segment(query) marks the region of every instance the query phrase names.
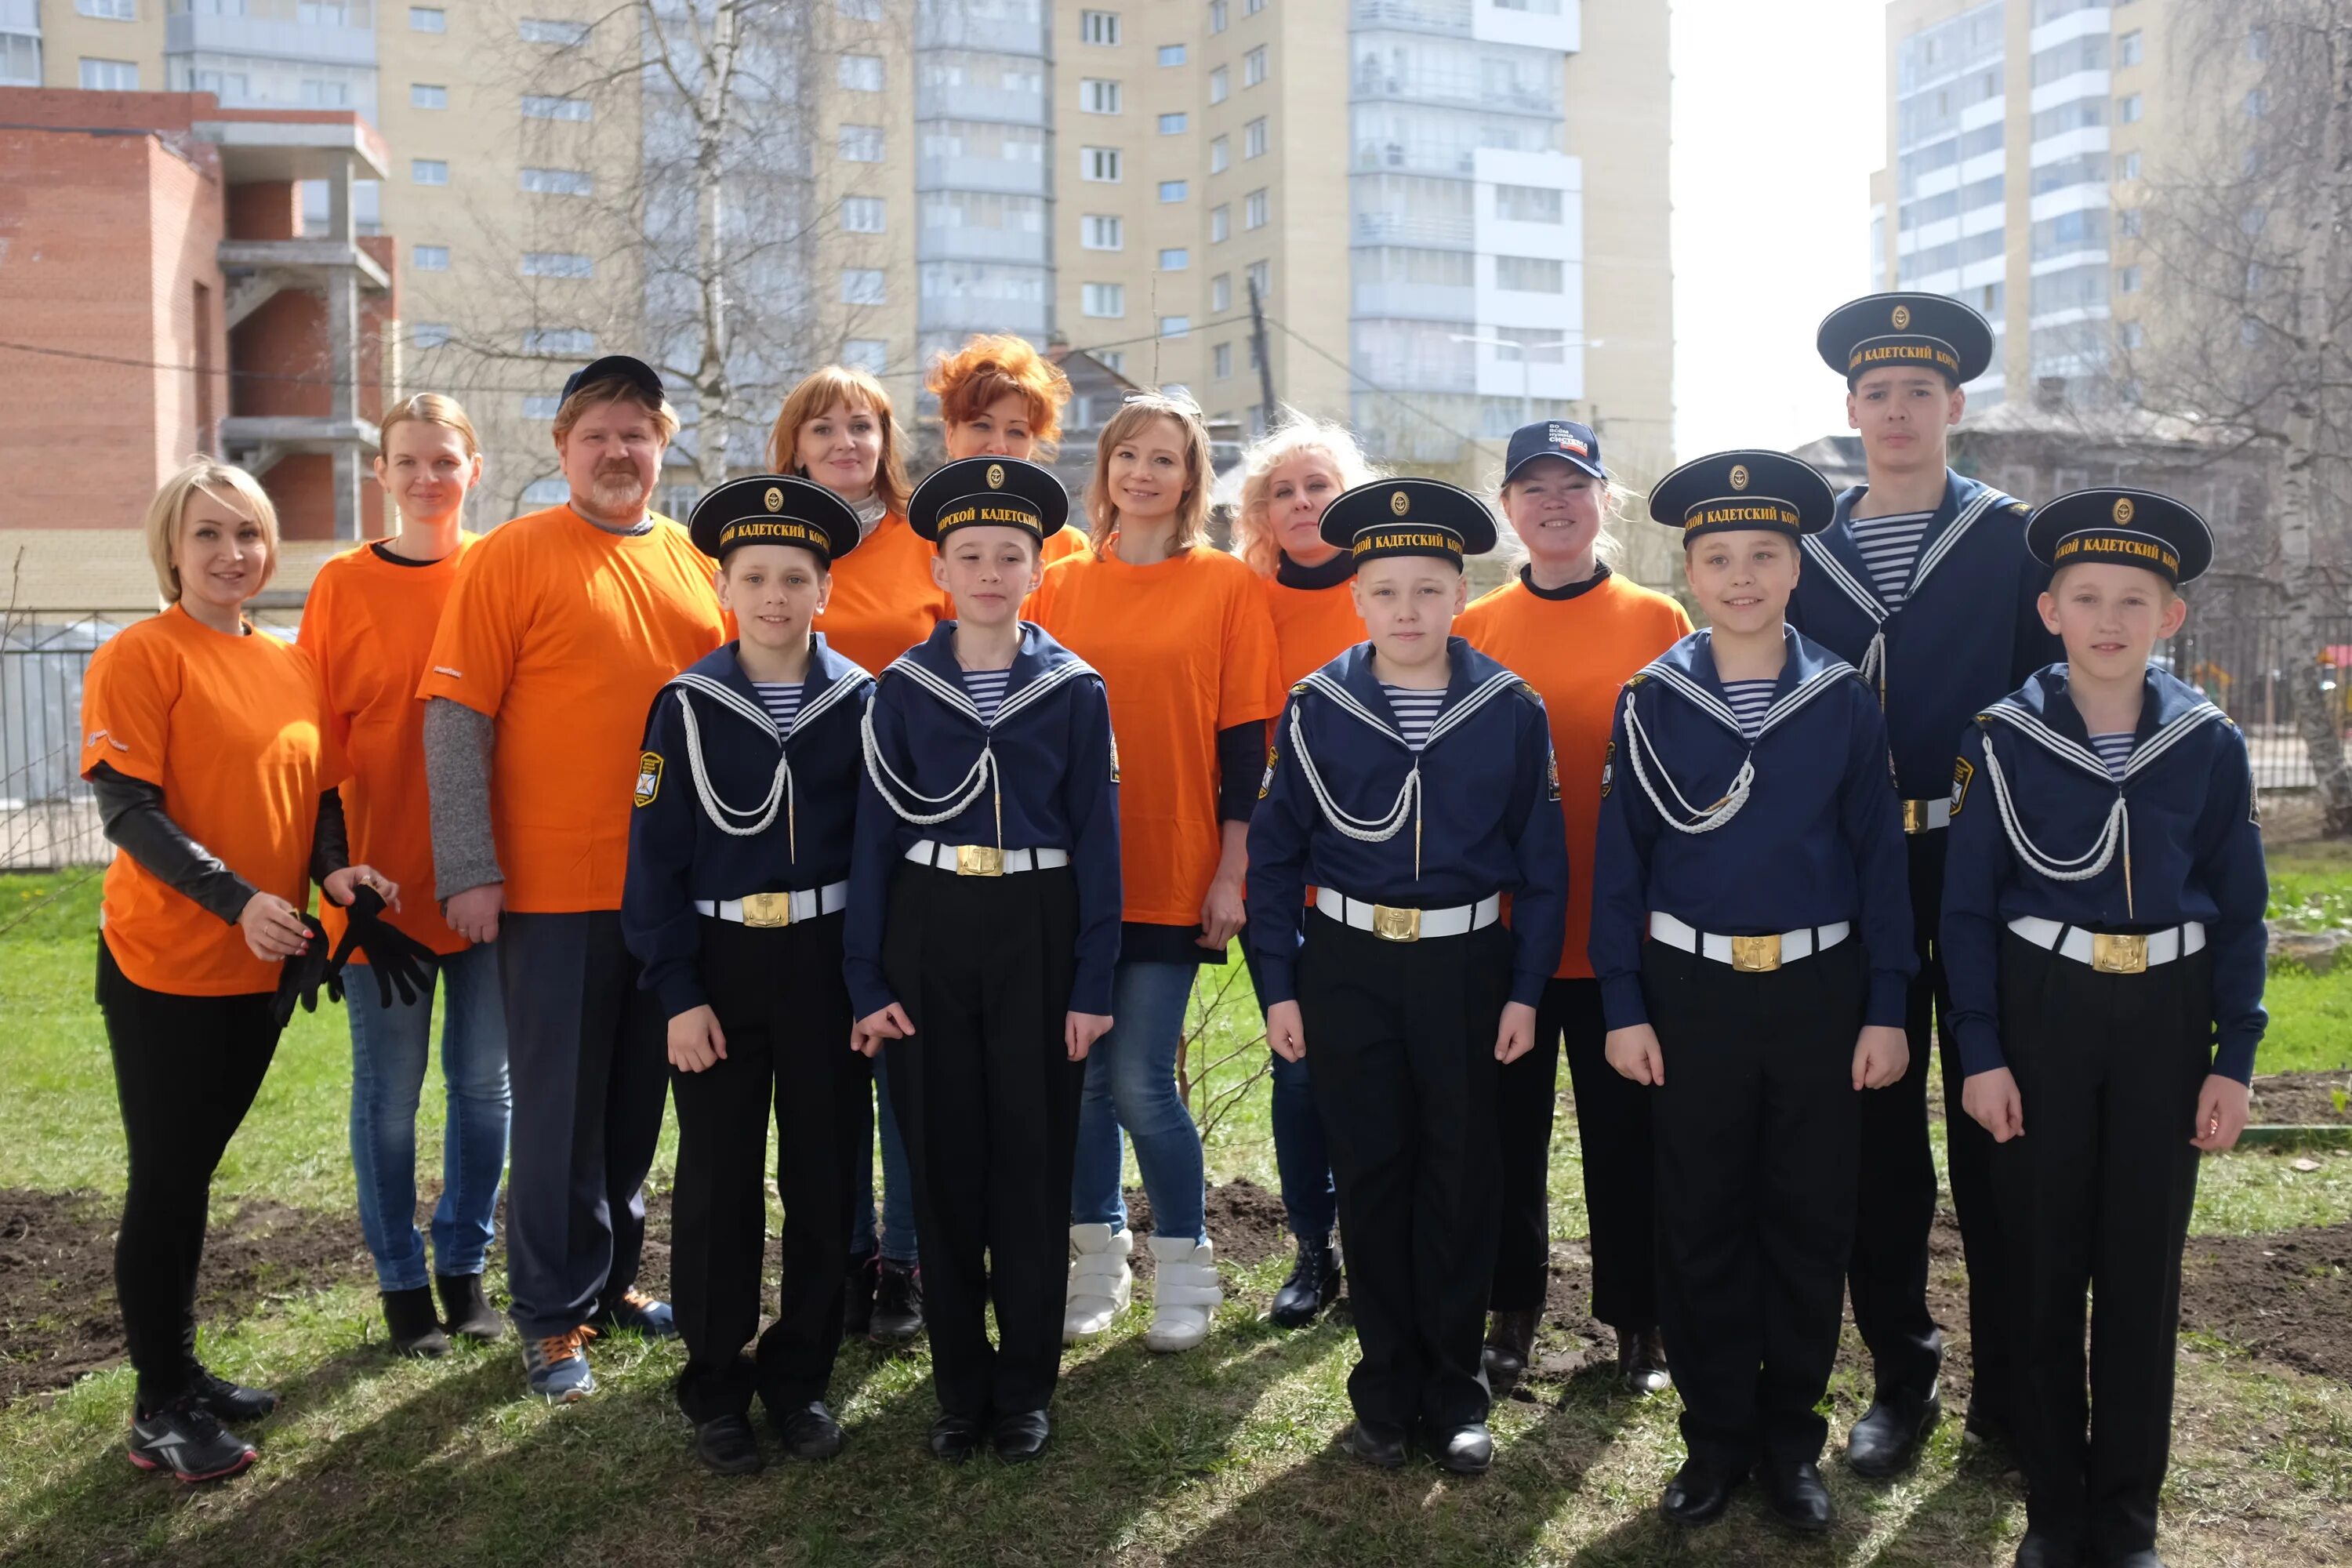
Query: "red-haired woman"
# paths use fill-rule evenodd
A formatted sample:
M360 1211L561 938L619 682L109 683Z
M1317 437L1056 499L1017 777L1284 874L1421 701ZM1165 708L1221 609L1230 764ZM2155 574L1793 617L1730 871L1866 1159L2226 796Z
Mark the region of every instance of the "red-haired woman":
M1061 369L1016 335L976 335L953 353L941 353L934 363L925 386L940 403L948 460L985 455L1047 462L1053 458L1060 432L1060 414L1071 396L1071 385ZM1044 542L1042 560L1044 565L1088 551L1085 531L1067 523Z

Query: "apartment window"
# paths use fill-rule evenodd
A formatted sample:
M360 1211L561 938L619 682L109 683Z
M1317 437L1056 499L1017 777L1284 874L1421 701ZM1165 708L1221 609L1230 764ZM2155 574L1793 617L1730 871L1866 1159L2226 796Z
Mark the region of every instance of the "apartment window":
M570 489L567 481L558 476L532 481L521 493L521 502L528 507L541 508L565 504L570 499Z
M449 165L445 160L413 158L412 163L412 183L423 185L445 185L448 184Z
M518 20L519 34L522 41L568 47L573 47L586 42L590 32L590 26L584 22L525 17Z
M2140 174L2140 154L2137 150L2117 155L2115 166L2116 178L2120 181L2137 181Z
M1232 279L1230 273L1221 273L1213 277L1211 283L1211 294L1210 306L1213 314L1222 314L1232 308Z
M838 129L838 157L845 161L877 163L884 158L885 130L879 126L844 124Z
M524 167L520 173L521 189L529 193L584 196L593 195L593 177L587 171L565 169Z
M1127 355L1124 350L1097 352L1091 355L1113 373L1123 374Z
M1087 283L1082 286L1082 312L1089 318L1121 318L1125 315L1123 285L1104 283Z
M409 29L414 32L440 34L446 31L446 14L445 8L437 7L410 6L408 10Z
M589 100L557 96L526 96L522 99L522 113L528 118L582 122L589 121L593 117L593 106Z
M841 205L842 226L845 232L866 234L879 234L886 231L886 205L882 198L850 196L843 199Z
M522 273L527 276L574 279L586 279L593 276L593 259L583 254L553 252L525 252L522 260Z
M2137 237L2141 233L2141 214L2138 208L2118 209L2116 216L2116 234L2126 237Z
M1159 318L1159 334L1164 338L1180 338L1189 335L1191 325L1189 316L1174 315ZM1171 395L1181 395L1181 387L1173 389Z
M1159 46L1156 55L1158 67L1170 68L1184 65L1187 58L1187 47L1182 43Z
M1495 187L1496 216L1502 221L1559 225L1564 220L1561 193L1556 189L1498 184Z
M1210 216L1210 237L1212 243L1224 243L1230 237L1230 205L1221 205L1212 209Z
M885 89L885 63L881 57L860 55L844 55L837 62L837 84L845 90L878 93Z
M1188 195L1188 182L1184 180L1160 181L1158 187L1158 200L1164 204L1180 203L1185 200Z
M884 16L884 0L836 0L836 8L839 15L847 19L866 21L881 21Z
M421 351L437 348L448 342L453 335L449 323L434 321L417 321L410 327L410 340L412 346Z
M566 355L593 355L595 351L595 340L593 332L584 328L568 329L542 329L525 331L521 345L525 353Z
M1261 300L1267 298L1271 293L1270 261L1261 260L1248 264L1245 269L1246 279L1255 289ZM1255 368L1255 350L1253 350L1253 368Z
M79 60L79 79L80 88L85 90L137 91L139 84L137 65L133 62L84 57Z
M410 100L413 109L438 110L446 109L448 101L447 89L445 85L434 84L412 83Z
M888 346L886 341L872 339L849 339L843 343L842 363L877 374L887 369L888 359Z
M1120 113L1122 98L1120 83L1116 80L1098 79L1085 79L1080 81L1080 109L1087 113L1115 115Z
M1158 117L1157 125L1159 133L1164 135L1183 134L1188 130L1189 118L1187 113L1180 111L1161 114Z
M2245 48L2246 58L2256 62L2268 59L2268 42L2267 28L2256 26L2250 29L2247 37Z
M349 85L345 82L306 79L299 82L299 100L304 107L320 108L346 108L350 103Z
M1208 100L1212 106L1224 102L1229 96L1230 87L1228 68L1220 66L1211 72L1208 80Z
M450 252L447 246L418 244L413 249L413 265L418 271L447 271L450 265Z
M80 16L103 19L131 21L136 19L135 0L77 0L76 11Z
M1186 270L1189 267L1189 249L1182 247L1162 248L1159 253L1158 265L1160 270L1167 271Z
M2142 323L2134 321L2120 323L2118 330L2118 340L2121 346L2127 349L2138 348L2144 344L2145 334Z
M2140 287L2141 274L2139 266L2133 265L2116 268L2115 275L2116 292L2125 294L2137 292Z
M1082 217L1081 231L1082 247L1089 249L1115 251L1123 249L1123 218L1116 216L1088 215Z
M1117 12L1089 10L1081 12L1081 39L1085 44L1114 47L1120 43L1120 18Z
M2116 99L2116 123L2126 124L2136 123L2141 119L2142 108L2142 96L2135 92Z
M224 107L242 106L251 102L249 74L245 72L226 72L212 69L197 69L192 72L193 90L213 93ZM37 78L26 84L37 85Z
M1101 147L1082 147L1081 152L1081 174L1083 180L1099 183L1118 183L1122 180L1121 155L1119 149Z
M552 421L560 410L562 400L560 395L526 395L522 399L522 416L527 419Z
M1209 170L1212 174L1223 173L1230 166L1230 138L1221 135L1212 140L1209 149Z
M1267 46L1260 46L1248 51L1243 60L1244 88L1264 82L1267 75Z
M1262 188L1248 194L1244 200L1244 228L1253 230L1265 226L1269 220L1270 204L1268 192Z
M1265 7L1266 0L1244 0L1244 16L1252 16L1261 13Z
M1268 120L1265 117L1260 117L1248 122L1244 128L1244 158L1253 159L1262 156L1269 150Z
M42 79L39 37L28 34L0 32L0 86L39 86Z
M2142 63L2144 53L2144 38L2142 31L2135 30L2120 37L2116 41L2116 62L2118 67L2131 67Z
M1209 29L1212 34L1220 34L1225 30L1228 25L1228 0L1212 0L1209 9Z
M1233 344L1229 341L1213 346L1212 369L1213 379L1229 379L1233 373Z
M853 305L881 305L887 302L886 275L881 268L844 268L840 274L840 294L842 303Z
M2248 91L2243 101L2244 113L2250 118L2258 118L2263 114L2266 105L2266 96L2263 89L2257 87Z

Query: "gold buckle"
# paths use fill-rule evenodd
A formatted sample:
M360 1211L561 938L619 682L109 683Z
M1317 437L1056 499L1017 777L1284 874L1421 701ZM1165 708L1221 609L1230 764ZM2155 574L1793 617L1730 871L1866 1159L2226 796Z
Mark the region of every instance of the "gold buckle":
M767 892L747 895L740 901L744 925L750 928L767 929L787 927L792 921L792 898L790 892Z
M1931 803L1925 800L1906 799L1901 802L1903 830L1906 835L1916 835L1929 830L1928 810Z
M997 877L1003 874L1003 849L992 846L967 845L957 847L955 871L958 876Z
M2098 973L2121 974L2144 973L2147 967L2147 937L2144 934L2109 934L2094 932L2092 936L2093 967Z
M1376 937L1386 941L1402 942L1417 942L1420 938L1421 910L1416 909L1390 907L1375 903L1373 907L1372 930Z
M1754 936L1731 936L1732 967L1738 973L1755 973L1777 971L1781 965L1780 937L1778 933Z

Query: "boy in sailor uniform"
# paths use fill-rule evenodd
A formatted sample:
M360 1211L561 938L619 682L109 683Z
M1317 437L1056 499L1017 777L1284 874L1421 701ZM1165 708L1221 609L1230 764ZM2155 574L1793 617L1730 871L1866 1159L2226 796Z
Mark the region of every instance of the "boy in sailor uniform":
M1826 1531L1831 1510L1817 1466L1827 1429L1817 1412L1838 1344L1844 1267L1852 1241L1858 1121L1864 1101L1906 1071L1903 992L1916 968L1896 799L1888 788L1885 730L1874 694L1853 668L1784 624L1783 611L1799 574L1799 540L1830 521L1828 485L1805 464L1769 451L1733 451L1683 465L1653 489L1651 517L1684 533L1687 581L1711 626L1685 638L1626 682L1604 765L1590 955L1601 984L1609 1062L1633 1081L1653 1085L1660 1321L1683 1400L1687 1459L1663 1494L1665 1517L1694 1525L1720 1516L1732 1491L1759 1468L1776 1514L1801 1531Z
M855 511L822 486L784 475L748 475L715 488L694 508L688 527L697 548L721 562L715 586L741 636L679 673L656 694L645 728L622 908L623 936L664 1013L679 1127L672 1262L676 1317L688 1351L676 1396L696 1428L697 1458L721 1474L752 1473L764 1462L747 1414L756 1391L791 1456L818 1460L839 1452L842 1432L823 1402L842 1333L844 1281L836 1253L866 1155L861 1128L870 1066L848 1047L852 1018L843 974L843 921L860 769L859 725L873 679L809 629L829 594L831 563L860 542ZM785 1210L778 1317L759 1332L767 1212L762 1189L771 1104L781 1133L776 1187Z
M1881 698L1902 811L1918 971L1908 991L1904 1025L1916 1071L1864 1104L1856 1229L1848 1274L1855 1322L1874 1363L1874 1401L1848 1436L1847 1463L1858 1474L1880 1479L1906 1468L1939 1417L1942 1340L1925 1295L1937 1184L1925 1105L1931 1043L1939 1046L1946 1104L1957 1105L1961 1079L1935 936L1945 855L1945 751L1969 714L2060 654L2033 609L2047 574L2018 544L2027 505L1948 468L1948 437L1967 406L1963 385L1985 372L1994 350L1990 325L1971 307L1940 295L1906 292L1867 295L1831 312L1816 334L1820 356L1847 382L1846 414L1864 449L1867 481L1837 496L1832 525L1803 542L1804 562L1788 618L1801 632L1859 668ZM1965 1432L1970 1443L2000 1436L2009 1344L1995 1330L1994 1306L2004 1297L1989 1184L1990 1142L1964 1116L1947 1116L1948 1166L1966 1255L1973 1378Z
M909 526L937 545L934 577L954 600L957 616L882 670L866 720L847 938L847 973L861 1052L890 1051L889 1090L908 1147L940 1416L929 1441L939 1458L961 1463L985 1442L1005 1461L1035 1459L1048 1441L1047 1405L1059 1372L1068 1211L1085 1057L1108 1027L1121 908L1116 752L1101 677L1018 611L1039 580L1041 545L1064 525L1068 498L1050 471L1019 459L979 457L947 463L922 481L908 507ZM984 1316L994 1305L999 1343L990 1346Z
M2031 1496L2020 1567L2160 1568L2154 1548L2158 1491L2167 1468L2182 1254L2201 1151L2230 1149L2246 1122L2252 1059L2264 1027L2266 874L2247 749L2239 729L2199 692L2147 661L2154 641L2177 633L2187 611L2176 589L2207 569L2213 549L2203 521L2185 504L2143 490L2103 488L2057 498L2033 514L2025 541L2037 563L2056 569L2038 610L2067 655L1979 713L1964 733L1952 791L1951 857L1942 917L1967 1112L1996 1141L1991 1172L2015 1297L2011 1326L2021 1362L2014 1436ZM2087 1411L2084 1342L2085 1288L2095 1295Z
M1542 700L1521 679L1448 631L1466 601L1463 557L1492 548L1496 524L1481 500L1447 484L1410 478L1363 484L1329 502L1319 531L1358 563L1352 591L1370 637L1296 685L1277 731L1249 837L1248 937L1255 951L1272 1049L1294 1062L1313 1049L1313 1092L1328 1136L1360 1358L1349 1381L1356 1418L1344 1439L1351 1453L1383 1468L1402 1466L1413 1430L1444 1469L1475 1475L1490 1464L1489 1388L1480 1363L1486 1292L1498 1231L1498 1068L1532 1047L1537 1004L1559 959L1568 879L1563 822ZM1503 896L1512 899L1510 925L1499 924Z

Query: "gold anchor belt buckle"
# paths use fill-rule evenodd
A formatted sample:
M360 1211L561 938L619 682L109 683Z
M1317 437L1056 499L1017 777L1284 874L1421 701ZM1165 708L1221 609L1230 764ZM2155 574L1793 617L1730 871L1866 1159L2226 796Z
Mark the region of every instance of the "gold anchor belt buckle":
M2144 934L2109 934L2094 932L2092 936L2093 956L2092 967L2098 973L2122 974L2144 973L2147 967L2147 937Z
M740 900L744 926L748 928L769 929L789 926L792 920L792 900L790 892L766 892L748 895Z
M1391 907L1374 903L1371 930L1377 938L1390 942L1417 942L1420 938L1421 910L1417 909Z
M1756 973L1777 971L1781 966L1781 938L1778 933L1754 936L1730 936L1732 965L1737 973Z
M1929 811L1932 802L1925 800L1906 799L1901 802L1903 827L1905 834L1915 836L1930 830Z
M1003 875L1003 849L992 846L967 845L957 847L955 872L958 876L997 877Z

